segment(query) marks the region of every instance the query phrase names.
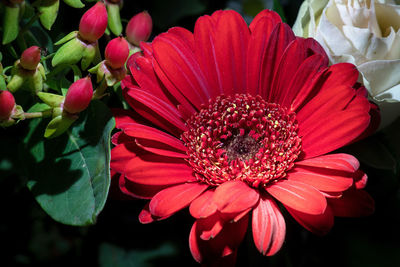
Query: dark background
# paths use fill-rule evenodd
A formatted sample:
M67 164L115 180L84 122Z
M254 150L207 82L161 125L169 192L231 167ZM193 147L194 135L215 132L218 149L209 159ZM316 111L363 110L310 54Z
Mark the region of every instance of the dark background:
M138 215L146 201L130 199L120 195L117 188L113 185L107 202L95 225L87 227L74 227L57 223L44 213L25 185L27 177L17 174L17 168L24 168L21 160L21 152L17 148L27 129L25 122L8 129L0 129L0 236L3 246L0 250L0 266L156 266L178 264L185 266L197 266L190 253L188 242L189 231L194 221L186 209L166 220L144 226L138 222ZM397 140L400 127L399 120L387 130L345 149L362 158L362 168L369 176L369 183L366 189L376 201L376 213L368 218L336 218L334 227L330 233L323 237L315 236L304 229L285 213L287 232L286 240L280 252L272 257L264 257L258 252L253 243L250 228L244 241L239 249L237 266L363 266L400 266L400 201L399 178L397 170L399 166L400 144ZM126 19L143 10L147 10L153 16L154 26L152 38L172 26L182 26L192 31L195 22L198 16L228 7L243 8L242 12L248 19L268 4L258 1L173 0L134 1L126 0L120 16ZM61 35L77 29L80 17L84 11L71 8L61 2L59 15L52 33L55 41ZM292 26L301 1L281 1L288 24ZM378 143L385 147L392 157L382 159L374 152L365 153L364 149L375 145ZM66 17L68 23L62 23Z

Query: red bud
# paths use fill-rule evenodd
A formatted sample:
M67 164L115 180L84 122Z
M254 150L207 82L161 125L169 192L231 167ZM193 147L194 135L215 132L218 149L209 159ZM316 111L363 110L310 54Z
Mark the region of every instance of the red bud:
M20 60L20 63L23 68L27 70L35 70L40 61L41 57L41 49L37 46L32 46L28 48L22 53Z
M110 41L107 45L105 50L105 54L106 64L112 68L113 69L118 69L122 67L125 63L129 55L129 45L125 38L121 37L117 37Z
M132 17L128 24L126 28L126 32L127 40L131 43L137 46L139 46L140 42L142 41L146 41L149 39L152 29L152 21L151 17L147 11L142 11L144 12L139 13Z
M89 9L82 17L80 21L79 28L79 36L84 40L91 43L97 41L104 33L106 29L108 21L107 11L105 5L101 2L97 2L94 6Z
M15 101L14 97L11 92L2 90L0 92L0 121L9 119L13 110L15 106Z
M90 103L93 95L93 88L92 83L90 77L86 77L78 80L71 85L68 90L65 98L64 105L64 109L68 112L73 114L78 113L86 109Z

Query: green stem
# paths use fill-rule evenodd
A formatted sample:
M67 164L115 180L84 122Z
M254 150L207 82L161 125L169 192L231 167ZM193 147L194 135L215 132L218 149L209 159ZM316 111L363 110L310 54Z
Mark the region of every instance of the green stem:
M21 34L21 36L25 34L25 32L29 30L33 23L39 18L40 14L40 12L37 13L33 16L31 18L23 27L20 31L19 34L20 36Z
M94 92L92 100L93 99L101 99L105 94L106 89L108 88L107 83L105 79L103 79L99 86L98 86Z
M53 110L51 109L47 110L46 110L42 112L36 112L28 113L24 113L24 118L27 119L40 118L51 117L53 112Z

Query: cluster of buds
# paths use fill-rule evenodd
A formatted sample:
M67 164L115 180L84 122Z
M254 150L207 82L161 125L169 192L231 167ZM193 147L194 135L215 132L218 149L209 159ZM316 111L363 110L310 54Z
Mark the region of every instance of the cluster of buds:
M52 109L51 113L52 119L46 128L44 136L47 138L53 138L58 136L65 132L78 117L79 113L86 109L89 105L92 99L93 93L93 87L90 76L79 79L70 86L65 96L42 92L38 94L39 98Z
M127 72L125 64L129 56L140 50L140 42L149 40L152 29L152 20L148 12L144 11L132 17L126 27L126 38L121 35L123 29L120 17L120 10L122 6L122 0L105 0L99 1L86 11L81 18L79 25L79 29L68 34L54 44L61 46L54 55L51 62L53 67L61 65L65 67L80 63L82 70L86 70L92 63L97 64L88 71L95 74L98 86L94 92L90 76L76 80L63 95L43 91L44 83L46 79L44 67L41 63L41 48L33 46L26 49L12 67L10 76L2 75L0 81L0 110L0 126L9 126L21 119L51 117L44 134L45 138L54 138L64 133L79 116L79 113L86 109L93 98L100 98L104 95L107 87L115 85L124 78ZM16 105L13 93L20 89L27 89L44 103L41 107L39 112L25 113L20 106ZM58 9L58 1L54 1L46 10L40 10L41 2L39 4L39 17L44 27L49 29L53 23ZM117 37L108 42L104 51L104 58L102 62L98 41L106 32L107 27ZM0 0L6 2L7 9L16 8L20 9L24 4L24 0ZM3 43L7 43L12 41L17 37L3 28ZM74 7L82 7L80 0L63 0L68 4ZM19 16L14 18L14 29L18 33ZM47 16L49 11L53 16ZM51 74L47 77L50 81Z
M105 51L105 60L101 62L97 65L88 71L96 74L97 78L97 82L105 81L107 86L112 86L123 79L125 77L126 73L125 63L129 56L130 51L128 42L122 37L117 37L110 41L107 45ZM96 92L96 96L101 96L102 92Z
M28 90L35 94L41 91L43 87L43 82L45 79L45 71L42 64L40 63L41 57L41 49L36 46L32 46L25 50L22 54L19 60L16 61L13 67L10 80L7 86L8 90L15 93L18 89L23 88Z
M94 6L89 9L81 18L79 26L79 31L72 32L56 43L56 45L64 44L57 51L52 60L52 65L55 66L62 64L75 64L81 61L81 68L84 70L94 61L96 57L100 57L98 50L98 40L104 33L107 27L108 19L106 7L103 2L97 2Z

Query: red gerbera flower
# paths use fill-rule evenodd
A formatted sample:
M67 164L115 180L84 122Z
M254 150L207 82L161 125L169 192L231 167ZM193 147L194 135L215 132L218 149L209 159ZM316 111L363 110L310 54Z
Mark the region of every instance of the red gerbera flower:
M317 234L326 234L332 226L334 216L360 216L370 214L374 208L373 200L364 190L366 176L359 168L359 160L348 154L327 154L359 138L369 126L371 106L366 97L365 88L356 85L359 74L354 65L343 63L328 67L328 58L319 44L312 39L297 38L276 13L266 10L258 14L249 27L239 14L233 11L218 11L211 15L199 18L192 33L185 29L176 27L156 37L151 44L141 43L143 54L134 54L127 63L131 73L122 83L125 98L136 112L115 111L117 126L121 131L114 135L111 165L113 171L121 173L119 183L122 191L132 196L150 200L138 217L143 224L163 219L188 206L191 214L196 220L190 233L189 244L193 256L197 262L209 262L222 259L234 261L237 249L245 234L250 218L255 245L263 255L273 255L281 248L285 237L285 222L277 201L305 228Z

